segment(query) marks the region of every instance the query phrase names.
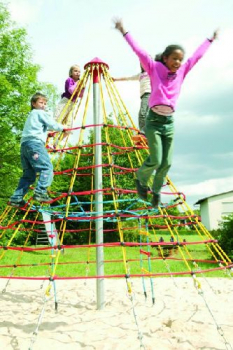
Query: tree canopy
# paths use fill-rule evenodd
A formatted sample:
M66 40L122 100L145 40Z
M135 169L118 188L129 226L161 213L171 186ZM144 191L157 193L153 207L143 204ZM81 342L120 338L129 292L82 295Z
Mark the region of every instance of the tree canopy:
M20 140L21 134L25 120L30 109L30 99L33 94L38 91L43 91L50 95L55 93L55 88L50 84L42 83L38 81L38 77L39 65L33 63L32 51L30 45L27 40L27 33L25 29L17 27L15 23L11 20L9 12L4 4L0 2L0 206L5 204L7 199L12 193L17 182L21 172L20 167Z

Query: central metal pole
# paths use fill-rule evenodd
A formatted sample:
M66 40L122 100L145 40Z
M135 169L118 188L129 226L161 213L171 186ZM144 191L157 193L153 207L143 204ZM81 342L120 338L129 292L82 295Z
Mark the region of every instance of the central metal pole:
M94 131L94 143L100 145L95 145L95 190L97 190L95 197L95 206L96 216L103 216L103 211L102 172L102 147L101 126L95 126ZM100 124L100 110L99 87L98 75L95 69L93 77L93 116L95 125ZM104 298L104 278L97 278L96 283L97 305L97 309L99 310L104 308L105 301ZM96 248L96 276L104 276L104 250L103 246L101 246ZM101 217L100 219L96 219L95 225L96 231L96 244L103 244L103 218Z

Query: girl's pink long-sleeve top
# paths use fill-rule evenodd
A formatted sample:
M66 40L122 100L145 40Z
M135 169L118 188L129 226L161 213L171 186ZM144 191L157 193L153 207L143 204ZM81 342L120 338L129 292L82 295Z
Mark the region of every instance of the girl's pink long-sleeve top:
M70 77L65 81L65 92L61 95L62 99L64 97L68 99L70 99L73 93L77 86L77 85L80 81L81 80L75 81L74 80L74 79ZM77 96L77 93L73 96L72 101L75 102L77 98L78 97L82 98L84 93L84 89L82 89Z
M180 93L182 83L187 74L205 53L211 44L211 41L207 39L199 46L192 56L183 64L179 68L176 73L172 73L164 64L158 61L154 61L147 52L142 49L133 38L130 33L124 35L126 40L138 57L143 67L148 74L150 78L152 91L149 100L149 107L151 108L158 105L163 105L171 107L174 112L176 105L177 99Z

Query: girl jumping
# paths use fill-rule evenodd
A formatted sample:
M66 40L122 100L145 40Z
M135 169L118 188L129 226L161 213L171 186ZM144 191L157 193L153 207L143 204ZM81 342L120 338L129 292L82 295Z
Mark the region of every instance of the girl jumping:
M173 115L183 81L187 74L204 54L219 34L216 30L210 39L206 39L197 49L191 57L183 64L182 63L184 56L184 49L178 45L170 45L165 49L163 53L156 56L155 61L137 44L130 33L125 30L121 19L114 19L115 28L122 33L127 42L139 58L141 64L150 77L152 91L149 100L149 111L147 115L145 132L147 137L150 154L136 173L136 186L139 197L144 200L147 201L148 182L155 169L156 171L153 182L152 189L153 194L151 203L153 207L157 208L160 203L160 192L165 178L171 166L173 147L174 125Z

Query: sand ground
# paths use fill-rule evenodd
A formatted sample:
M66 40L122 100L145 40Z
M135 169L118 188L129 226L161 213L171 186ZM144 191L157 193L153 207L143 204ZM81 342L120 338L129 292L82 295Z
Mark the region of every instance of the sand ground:
M102 310L96 310L96 280L80 280L56 281L58 311L54 307L54 295L52 287L49 295L45 297L45 292L48 286L48 282L11 280L4 293L2 293L6 285L7 280L0 280L0 350L28 350L30 346L34 350L50 349L59 350L74 350L78 349L97 350L134 350L139 349L178 350L200 349L213 350L233 349L233 279L225 278L199 278L203 294L199 294L193 283L193 278L157 278L153 280L155 304L152 304L152 293L149 278L145 282L145 287L147 294L147 299L145 300L141 279L131 279L133 292L129 298L125 280L111 279L104 280L105 306ZM37 328L39 316L42 315L37 336L33 338L33 333ZM33 345L31 339L35 339Z

